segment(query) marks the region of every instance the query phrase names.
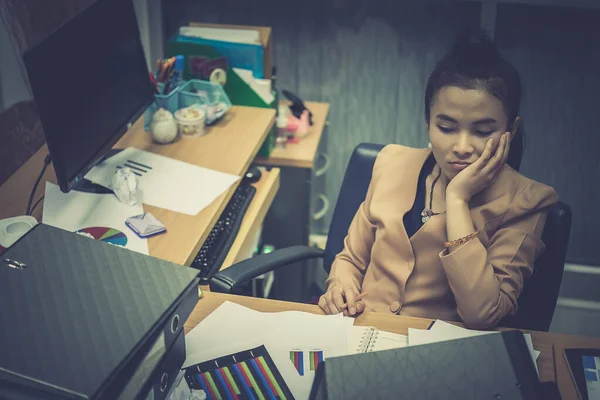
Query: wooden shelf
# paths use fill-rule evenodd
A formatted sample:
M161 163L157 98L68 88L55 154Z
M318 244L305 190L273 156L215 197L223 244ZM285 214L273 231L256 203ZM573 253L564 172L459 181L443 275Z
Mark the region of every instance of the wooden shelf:
M290 143L284 148L276 147L268 158L262 157L256 157L255 163L266 166L284 166L313 169L318 147L323 133L330 107L328 103L310 102L305 102L306 107L313 113L313 126L311 126L308 134L297 143Z

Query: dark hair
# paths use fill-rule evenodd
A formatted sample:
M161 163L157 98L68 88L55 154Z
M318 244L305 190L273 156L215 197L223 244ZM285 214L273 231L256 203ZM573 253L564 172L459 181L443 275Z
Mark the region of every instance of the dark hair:
M514 121L519 114L521 95L521 81L518 71L506 60L501 55L492 41L484 34L480 32L473 33L469 31L461 35L451 50L437 65L429 78L425 93L425 116L428 124L430 120L430 110L432 102L440 89L447 86L454 86L466 89L473 89L484 90L501 101L508 117L508 130L512 130ZM511 143L507 162L515 171L519 169L524 146L524 136L521 123Z

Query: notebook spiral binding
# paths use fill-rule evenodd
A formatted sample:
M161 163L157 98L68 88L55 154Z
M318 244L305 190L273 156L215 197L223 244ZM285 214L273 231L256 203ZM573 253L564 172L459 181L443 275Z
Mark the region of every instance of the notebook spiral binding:
M364 332L362 336L357 350L359 353L363 353L372 352L376 343L379 332L375 328L370 328Z

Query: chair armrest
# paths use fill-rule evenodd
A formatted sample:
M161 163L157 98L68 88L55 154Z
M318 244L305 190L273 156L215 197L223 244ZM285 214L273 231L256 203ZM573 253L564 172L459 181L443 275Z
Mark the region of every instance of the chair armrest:
M243 284L266 273L281 267L300 261L323 257L324 254L322 250L305 246L294 246L278 250L269 253L259 255L235 264L214 275L210 282L210 291L224 293L233 293Z

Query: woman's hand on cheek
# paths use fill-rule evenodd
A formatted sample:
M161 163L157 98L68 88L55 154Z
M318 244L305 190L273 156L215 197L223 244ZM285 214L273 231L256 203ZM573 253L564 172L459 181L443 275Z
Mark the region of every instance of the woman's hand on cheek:
M446 190L446 195L447 201L469 202L472 197L490 185L496 178L506 162L508 156L510 141L510 133L505 133L499 138L500 142L494 152L494 139L489 139L483 152L477 160L466 168L458 173L449 183Z

